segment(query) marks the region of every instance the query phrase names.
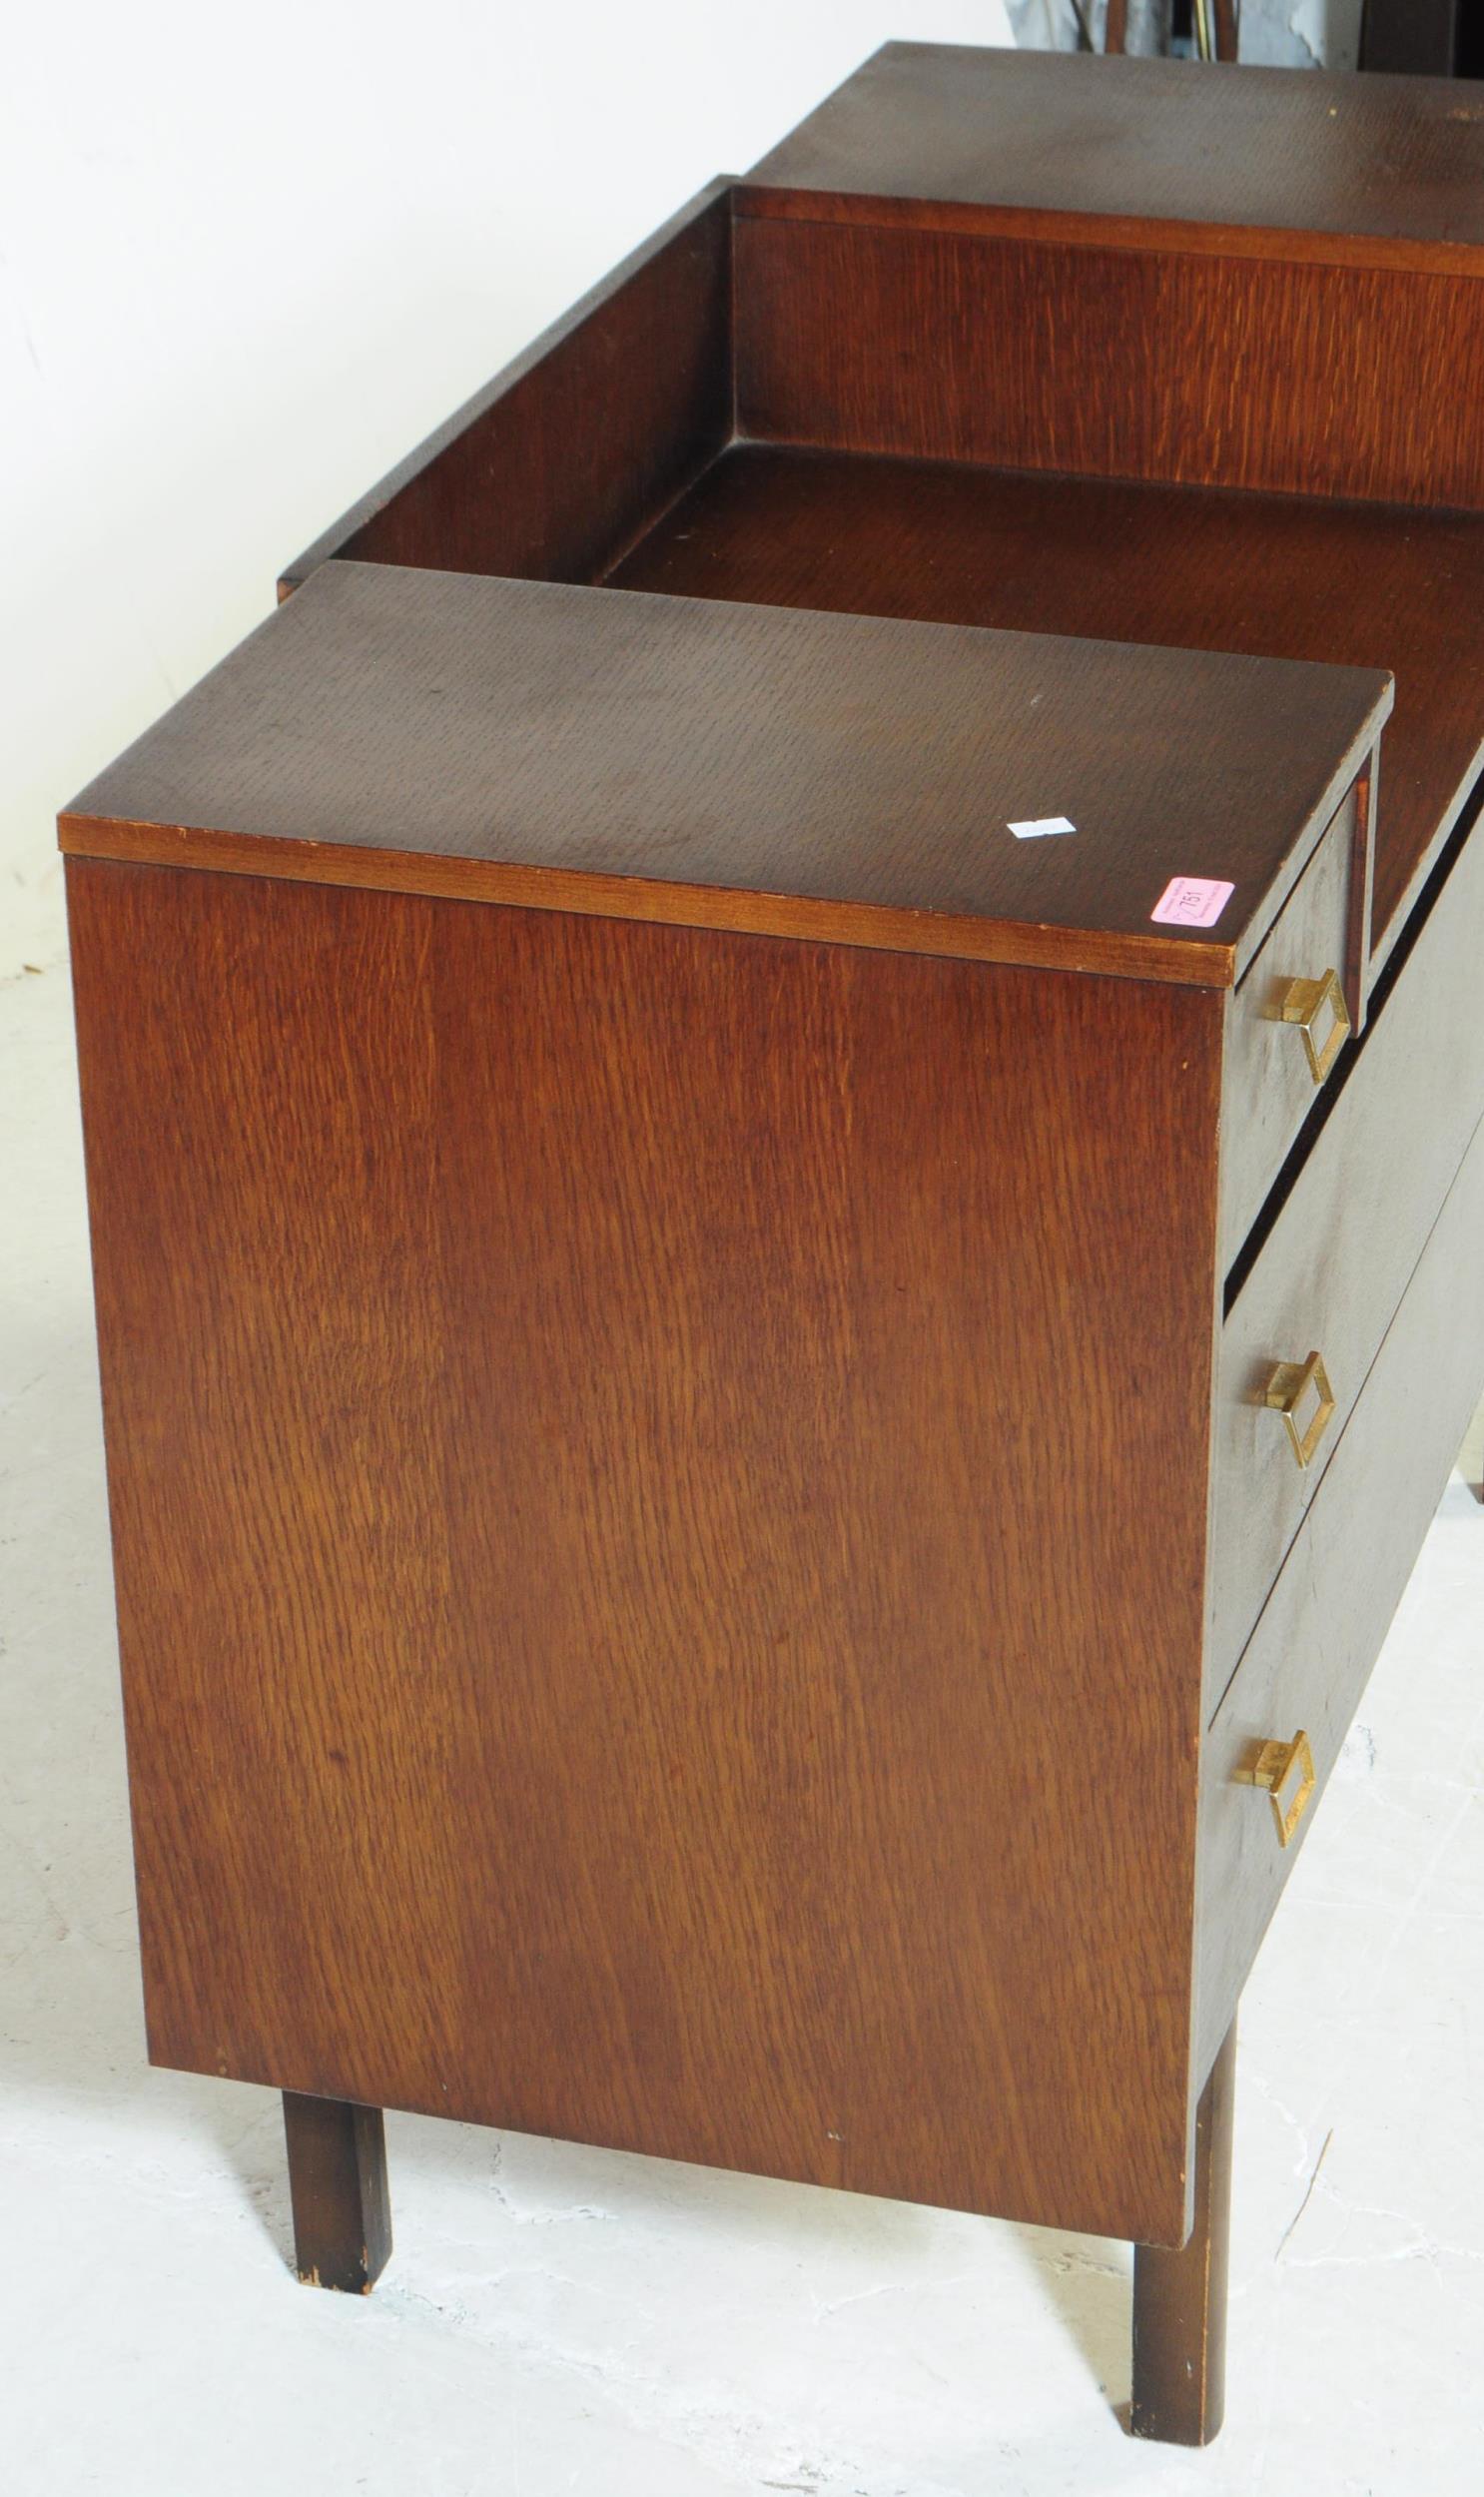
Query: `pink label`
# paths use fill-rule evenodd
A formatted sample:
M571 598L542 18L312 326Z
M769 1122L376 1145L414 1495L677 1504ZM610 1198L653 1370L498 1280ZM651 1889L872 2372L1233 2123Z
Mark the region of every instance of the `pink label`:
M1174 877L1169 882L1151 914L1153 922L1192 928L1207 928L1215 924L1234 889L1233 883L1206 878Z

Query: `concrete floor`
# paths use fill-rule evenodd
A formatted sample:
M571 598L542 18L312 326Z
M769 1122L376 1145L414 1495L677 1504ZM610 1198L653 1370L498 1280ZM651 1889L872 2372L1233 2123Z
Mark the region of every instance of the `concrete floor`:
M1114 2415L1128 2393L1126 2248L406 2117L388 2119L396 2254L369 2302L301 2290L286 2269L289 2223L277 2098L263 2090L151 2072L144 2062L67 993L54 946L40 972L0 984L0 2485L9 2497L97 2490L114 2497L252 2497L291 2486L433 2497L807 2492L809 2497L1098 2497L1123 2491L1475 2497L1484 2476L1484 1512L1454 1479L1243 2008L1227 2429L1204 2457L1131 2446Z

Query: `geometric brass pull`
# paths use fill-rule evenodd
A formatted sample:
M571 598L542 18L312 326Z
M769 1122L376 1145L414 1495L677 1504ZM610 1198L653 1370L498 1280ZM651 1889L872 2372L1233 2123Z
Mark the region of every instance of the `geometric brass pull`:
M1279 1001L1280 1020L1299 1027L1314 1084L1322 1084L1352 1027L1336 970L1328 969L1321 979L1290 979Z
M1323 1360L1315 1349L1304 1363L1277 1363L1271 1370L1264 1384L1263 1404L1282 1414L1294 1456L1301 1469L1307 1467L1336 1408ZM1301 1422L1300 1416L1311 1397L1315 1400L1311 1414Z
M1273 1739L1255 1745L1246 1761L1234 1771L1235 1781L1264 1789L1269 1794L1279 1843L1286 1849L1314 1792L1315 1772L1308 1735L1301 1729L1288 1744ZM1282 1797L1296 1776L1298 1782L1286 1807Z

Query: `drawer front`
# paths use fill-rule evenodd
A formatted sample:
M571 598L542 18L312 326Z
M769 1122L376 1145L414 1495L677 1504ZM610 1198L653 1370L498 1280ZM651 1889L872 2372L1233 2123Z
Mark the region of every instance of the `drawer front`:
M1478 961L1484 930L1484 830L1482 825L1466 843L1418 936L1339 1077L1340 1091L1222 1327L1217 1369L1205 1691L1208 1717L1213 1713L1319 1484L1484 1107L1484 1018L1477 1009ZM1334 1407L1320 1428L1313 1386L1305 1386L1292 1425L1266 1399L1280 1364L1295 1374L1315 1351L1323 1359ZM1307 1462L1299 1462L1295 1438L1306 1442Z
M1480 1242L1484 1235L1484 1132L1478 1129L1306 1520L1271 1594L1203 1748L1199 1854L1196 2070L1206 2071L1236 2007L1237 1997L1307 1830L1417 1555L1484 1379L1484 1293L1479 1286ZM1278 1816L1301 1800L1300 1762L1275 1799L1247 1781L1266 1743L1289 1747L1300 1730L1307 1736L1316 1785L1285 1846L1279 1837Z
M1351 789L1233 997L1227 1028L1223 1077L1221 1169L1221 1222L1225 1263L1230 1266L1297 1135L1323 1087L1336 1082L1363 1014L1362 967L1369 954L1368 857L1371 774Z

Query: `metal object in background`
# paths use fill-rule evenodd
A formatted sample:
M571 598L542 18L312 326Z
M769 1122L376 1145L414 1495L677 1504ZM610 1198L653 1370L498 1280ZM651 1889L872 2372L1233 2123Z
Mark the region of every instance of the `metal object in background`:
M1110 53L1156 55L1169 52L1175 30L1173 0L1109 0L1104 48ZM1190 33L1199 59L1233 61L1237 58L1237 0L1190 0Z
M1240 0L1008 0L1016 39L1026 47L1154 55L1192 47L1199 60L1235 62L1239 47ZM1364 69L1484 78L1484 0L1364 0L1361 21L1359 66ZM1346 57L1343 29L1338 42L1340 61ZM1326 44L1326 56L1333 61L1335 52Z
M1099 21L1106 14L1101 0L1009 0L1008 12L1019 47L1030 49L1073 50L1098 48Z

